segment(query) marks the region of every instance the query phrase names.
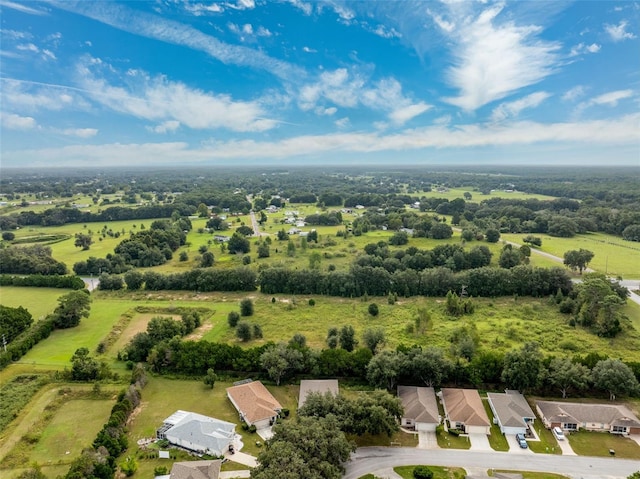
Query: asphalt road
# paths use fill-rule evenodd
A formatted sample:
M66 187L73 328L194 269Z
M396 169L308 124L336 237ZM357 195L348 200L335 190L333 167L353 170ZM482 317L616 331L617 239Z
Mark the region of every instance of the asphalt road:
M344 479L356 479L368 473L373 473L398 466L409 465L427 465L495 469L518 470L561 473L577 479L622 479L637 471L640 471L640 460L631 460L618 458L569 456L542 454L517 455L506 452L495 452L445 449L425 450L410 448L369 447L357 449L347 464Z

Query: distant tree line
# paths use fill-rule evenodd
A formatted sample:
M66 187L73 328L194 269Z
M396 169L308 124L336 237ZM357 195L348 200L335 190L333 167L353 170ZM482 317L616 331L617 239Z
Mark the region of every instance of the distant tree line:
M133 220L164 218L170 218L176 212L181 216L187 216L195 213L196 207L186 204L158 205L142 206L136 208L114 207L107 208L97 213L82 211L76 208L50 208L40 213L25 211L15 214L0 216L0 230L10 230L25 226L57 226L70 223L88 223Z
M50 247L39 245L34 245L30 246L12 246L0 249L0 273L5 274L25 274L48 275L65 275L67 272L67 268L64 263L59 262L52 257L52 251Z
M0 286L21 286L72 289L77 290L85 288L85 283L79 276L71 275L52 275L32 274L25 276L19 276L3 274L0 277Z

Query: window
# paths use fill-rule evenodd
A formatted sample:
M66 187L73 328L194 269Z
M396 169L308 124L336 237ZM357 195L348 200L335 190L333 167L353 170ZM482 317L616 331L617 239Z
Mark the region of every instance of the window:
M575 431L579 428L577 428L577 424L573 423L566 423L563 425L563 429L566 430L571 431Z
M613 426L612 431L612 433L620 433L620 434L628 432L626 426Z

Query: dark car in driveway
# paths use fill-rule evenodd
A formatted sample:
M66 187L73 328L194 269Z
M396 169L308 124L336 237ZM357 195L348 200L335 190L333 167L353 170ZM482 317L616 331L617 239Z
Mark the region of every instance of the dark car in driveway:
M520 447L524 449L528 448L528 445L525 438L524 434L520 433L516 434L516 439Z

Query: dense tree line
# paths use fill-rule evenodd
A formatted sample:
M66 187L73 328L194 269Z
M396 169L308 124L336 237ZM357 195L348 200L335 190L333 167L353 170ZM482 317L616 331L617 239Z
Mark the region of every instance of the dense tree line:
M55 316L49 315L44 319L36 322L28 329L18 336L7 346L6 351L0 351L0 370L3 369L13 361L17 361L23 356L35 345L43 339L47 338L55 328Z
M243 266L231 269L198 268L180 273L163 274L153 271L143 273L136 271L130 271L124 275L124 280L129 290L136 290L143 289L151 291L170 290L181 290L206 292L211 291L254 291L256 287L256 273L248 267ZM114 282L109 284L118 284Z
M443 297L450 291L460 292L464 286L466 291L471 296L491 297L517 295L538 297L554 294L560 289L564 294L568 294L572 287L568 274L561 268L539 268L526 265L520 265L510 269L487 267L478 268L456 273L445 267L439 267L418 271L411 269L391 273L383 267L363 266L354 265L348 272L336 271L322 272L308 270L294 270L277 267L264 269L260 273L258 280L261 292L268 294L312 294L347 297L359 297L364 295L383 296L394 294L407 297L417 295L433 297Z
M68 272L65 264L58 261L53 258L51 248L47 246L37 245L31 246L13 246L0 249L0 273L5 274L26 274L49 275L64 275Z
M134 220L161 218L169 218L176 212L181 216L188 216L196 211L195 207L185 204L163 205L140 206L136 208L114 207L109 207L98 213L83 211L76 208L50 208L40 213L25 211L15 214L0 216L0 230L9 230L25 226L57 226L70 223L87 223Z
M0 338L4 342L9 343L23 332L29 328L33 322L33 318L30 312L21 306L16 308L0 305Z
M58 288L79 290L85 288L85 283L80 277L73 275L47 275L33 274L26 276L17 276L4 274L0 276L0 286L20 286L37 287Z

